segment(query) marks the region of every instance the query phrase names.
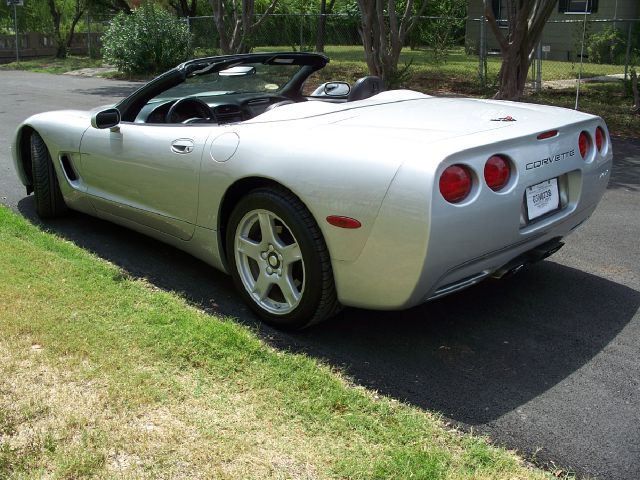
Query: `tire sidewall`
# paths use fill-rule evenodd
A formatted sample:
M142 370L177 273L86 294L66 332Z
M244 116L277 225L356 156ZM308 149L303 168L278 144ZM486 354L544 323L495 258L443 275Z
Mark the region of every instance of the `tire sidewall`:
M316 248L316 242L309 228L294 205L290 204L273 190L258 190L249 194L238 202L231 215L227 226L226 237L226 248L228 265L236 287L252 310L268 323L281 328L301 328L307 325L313 317L320 303L322 295L322 271L320 255ZM235 243L236 231L240 222L249 211L262 209L270 211L282 220L290 230L295 238L301 250L305 269L304 288L303 294L299 304L294 310L286 314L278 315L269 312L260 307L246 289L241 279L236 262L235 249Z

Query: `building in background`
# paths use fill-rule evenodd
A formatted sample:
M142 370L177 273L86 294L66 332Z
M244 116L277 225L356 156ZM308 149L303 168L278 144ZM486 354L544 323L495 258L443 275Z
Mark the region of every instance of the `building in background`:
M622 31L626 35L630 28L634 28L640 15L640 0L560 0L551 15L543 33L541 42L543 59L566 61L574 61L579 59L584 25L585 11L587 19L587 35L595 33L609 27L613 27ZM480 20L483 16L483 0L469 0L467 8L468 16L465 39L465 46L468 52L478 53L480 42ZM506 0L487 0L491 5L500 26L506 30ZM486 28L487 49L489 53L499 53L498 43L490 29ZM636 20L636 22L627 22L623 20Z

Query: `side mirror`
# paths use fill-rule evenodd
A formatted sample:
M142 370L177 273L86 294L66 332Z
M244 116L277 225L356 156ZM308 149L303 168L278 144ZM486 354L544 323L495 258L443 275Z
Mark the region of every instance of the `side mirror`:
M120 112L115 108L110 108L103 110L99 111L93 114L91 118L91 125L95 128L100 129L104 129L116 127L121 121Z
M316 88L311 95L313 97L323 97L327 96L334 97L347 97L351 89L349 84L345 82L334 81L325 83Z
M345 82L330 82L325 84L324 91L325 95L330 96L337 96L335 97L343 96L347 96L350 91L350 85Z

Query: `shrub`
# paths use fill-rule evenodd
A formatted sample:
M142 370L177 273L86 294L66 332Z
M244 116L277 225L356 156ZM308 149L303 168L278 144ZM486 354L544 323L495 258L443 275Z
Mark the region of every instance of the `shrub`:
M144 74L164 71L188 59L192 52L191 35L186 24L157 5L147 2L128 16L122 12L116 16L103 36L103 54L105 61L117 67L120 72L131 74Z
M609 26L600 32L590 35L587 42L587 48L590 62L602 64L620 64L624 63L626 48L626 40L625 36L621 31Z

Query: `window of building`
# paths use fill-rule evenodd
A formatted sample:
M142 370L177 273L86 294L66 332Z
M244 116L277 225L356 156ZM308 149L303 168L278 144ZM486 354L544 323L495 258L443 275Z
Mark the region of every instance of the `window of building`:
M506 13L506 9L503 4L501 0L492 0L491 4L494 15L497 21L498 26L503 27L508 26L508 21Z
M561 13L573 14L574 13L596 13L598 6L598 0L559 0L558 7L558 11Z

